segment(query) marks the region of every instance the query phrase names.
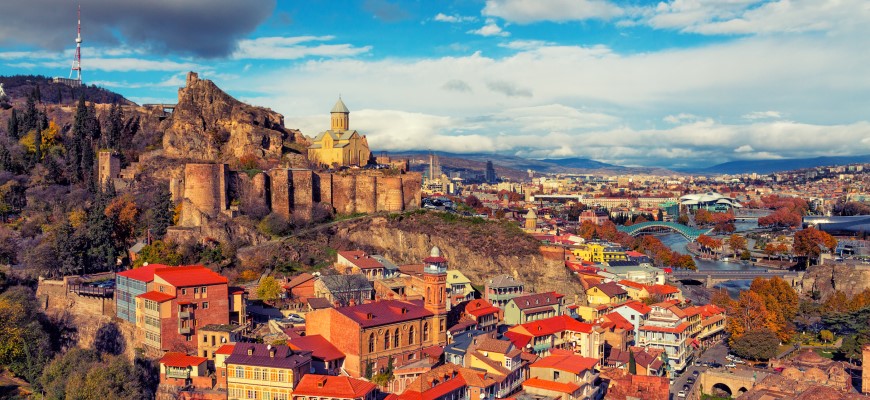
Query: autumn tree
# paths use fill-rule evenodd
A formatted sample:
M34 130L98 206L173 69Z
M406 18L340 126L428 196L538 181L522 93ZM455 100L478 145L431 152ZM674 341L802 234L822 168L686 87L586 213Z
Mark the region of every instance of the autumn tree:
M271 276L267 276L261 280L258 287L256 291L258 298L264 301L271 303L280 298L283 289L280 284L275 278Z
M735 256L741 251L746 249L747 241L744 237L737 234L732 234L727 238L727 242L732 251Z
M796 255L806 256L806 266L810 264L810 259L815 259L819 257L823 248L833 251L837 245L837 241L834 237L827 233L819 230L812 227L796 232L794 236L793 249Z
M733 342L749 332L758 331L775 331L776 325L774 320L775 316L766 308L764 299L758 294L751 290L747 290L740 293L737 301L727 311L728 318L726 328L730 334L729 343L733 344Z
M785 281L779 277L768 279L758 278L754 279L750 287L750 291L755 293L763 299L765 307L770 314L770 320L773 325L772 329L777 335L781 341L788 341L794 333L793 321L798 311L799 303L797 292Z

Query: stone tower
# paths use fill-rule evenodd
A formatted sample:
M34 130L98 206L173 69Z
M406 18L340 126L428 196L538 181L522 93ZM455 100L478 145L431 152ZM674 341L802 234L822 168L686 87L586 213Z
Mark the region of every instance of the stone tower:
M99 185L104 188L109 179L117 178L120 173L120 160L118 156L110 151L106 150L101 150L98 155L98 173Z
M423 276L425 291L424 307L428 310L435 314L430 327L430 337L437 338L439 343L446 342L447 293L446 292L447 260L441 256L440 248L434 246L430 252L430 256L424 259L424 267Z
M340 97L331 111L331 130L334 131L340 131L338 132L349 130L349 111Z
M865 344L862 348L862 363L864 367L862 371L862 380L861 391L866 394L870 392L870 344Z
M530 209L528 213L526 214L525 219L525 223L524 227L527 229L536 229L537 225L537 216L534 210Z

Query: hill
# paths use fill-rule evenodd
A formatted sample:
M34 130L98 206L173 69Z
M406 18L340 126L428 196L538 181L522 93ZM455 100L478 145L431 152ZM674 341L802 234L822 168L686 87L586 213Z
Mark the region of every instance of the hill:
M751 173L760 173L764 174L776 172L835 165L843 165L857 163L866 163L870 162L870 155L861 155L857 156L845 156L787 159L745 160L731 161L696 171L702 173L736 174Z
M72 105L83 95L86 101L101 104L110 104L115 103L123 105L136 105L131 101L127 99L122 95L94 85L75 88L59 83L53 83L51 78L39 75L17 75L13 76L0 76L0 81L3 85L4 90L9 97L12 104L24 104L27 96L35 93L38 97L37 101L43 104Z

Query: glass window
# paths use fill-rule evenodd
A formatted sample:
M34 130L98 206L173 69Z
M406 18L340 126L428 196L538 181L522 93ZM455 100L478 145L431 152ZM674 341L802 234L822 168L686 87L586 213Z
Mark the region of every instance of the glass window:
M400 345L400 335L399 330L400 329L396 328L393 339L393 346L394 348L398 348Z
M199 292L198 288L194 288L193 291L194 294L198 294Z
M368 349L369 353L373 353L375 350L375 336L373 333L369 335L369 342Z
M390 348L390 334L389 330L385 330L383 339L384 345L384 350L386 350Z
M414 338L415 328L412 324L409 329L408 342L409 345L413 345L414 343Z
M202 308L204 309L208 309L209 307L207 306L209 306L208 302L203 302L202 304Z
M206 294L206 289L207 289L206 287L202 287L201 289L201 293L204 294Z
M182 295L186 295L187 293L186 289L183 288L181 291L182 293Z

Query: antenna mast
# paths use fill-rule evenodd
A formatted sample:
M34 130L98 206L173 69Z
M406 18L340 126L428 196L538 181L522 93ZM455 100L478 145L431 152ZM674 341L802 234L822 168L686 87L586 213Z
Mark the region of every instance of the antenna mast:
M75 79L80 85L82 80L81 59L81 42L82 44L81 30L80 5L79 4L77 13L78 19L77 27L76 48L75 57L72 65L69 78L73 80L73 76L75 73Z

